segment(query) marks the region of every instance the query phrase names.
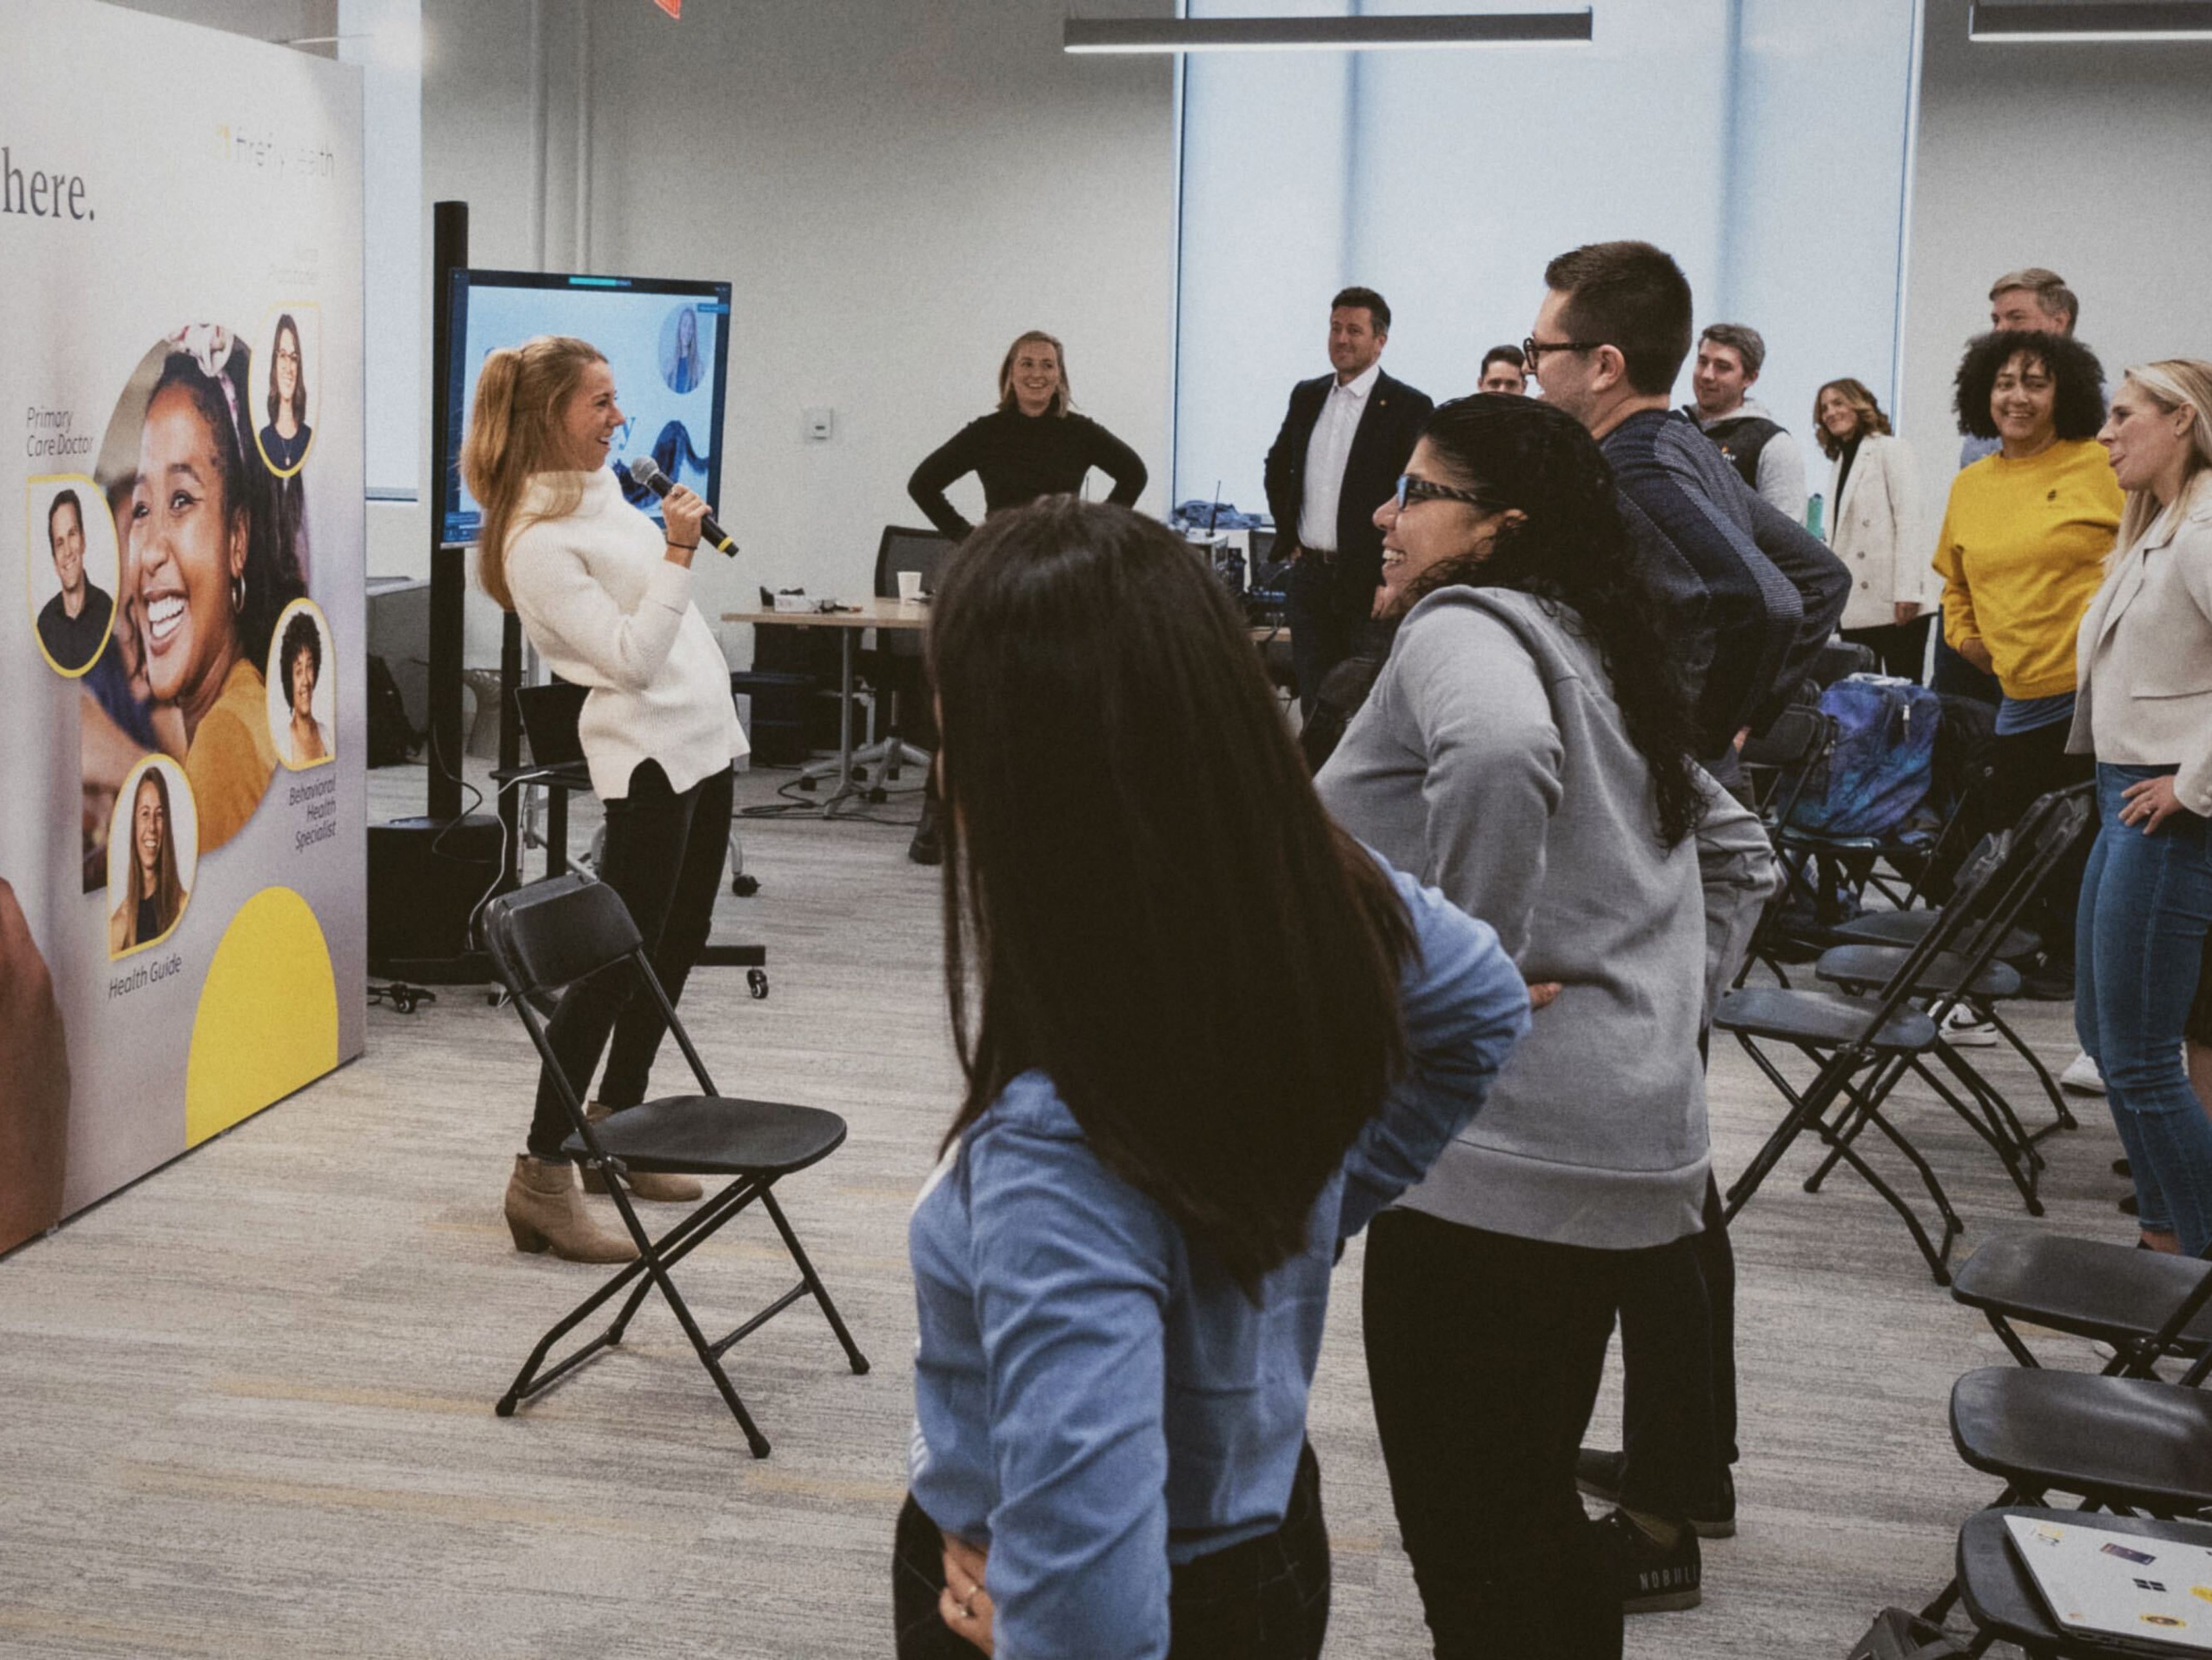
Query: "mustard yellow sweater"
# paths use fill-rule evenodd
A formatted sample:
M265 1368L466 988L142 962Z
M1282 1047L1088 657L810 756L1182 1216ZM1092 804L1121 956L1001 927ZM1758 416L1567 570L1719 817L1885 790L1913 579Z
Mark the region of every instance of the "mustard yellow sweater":
M2004 693L2015 700L2052 696L2076 688L2076 635L2081 618L2102 582L2102 562L2113 546L2124 499L2104 448L2094 441L2060 441L2033 457L2016 461L1995 453L1962 470L1954 479L1932 564L1943 579L1944 634L1955 650L1972 639L1987 645Z

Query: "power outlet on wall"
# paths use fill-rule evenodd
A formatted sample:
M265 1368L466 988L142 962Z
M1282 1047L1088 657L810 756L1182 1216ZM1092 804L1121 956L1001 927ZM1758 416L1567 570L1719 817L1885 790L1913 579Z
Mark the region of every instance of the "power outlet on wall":
M833 437L835 424L834 409L825 406L807 407L802 410L802 438L807 441L825 442Z

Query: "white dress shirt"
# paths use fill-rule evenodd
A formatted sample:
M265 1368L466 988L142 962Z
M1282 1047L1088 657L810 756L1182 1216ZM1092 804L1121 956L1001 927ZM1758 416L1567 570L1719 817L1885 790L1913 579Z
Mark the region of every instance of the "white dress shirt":
M1341 485L1353 439L1369 397L1380 374L1379 361L1348 383L1340 381L1331 386L1310 437L1304 481L1304 492L1297 538L1301 547L1322 551L1336 550Z

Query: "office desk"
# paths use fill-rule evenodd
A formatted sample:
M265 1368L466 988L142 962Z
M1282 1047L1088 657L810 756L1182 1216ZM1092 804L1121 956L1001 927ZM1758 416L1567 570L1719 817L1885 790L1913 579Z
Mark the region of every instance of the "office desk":
M927 602L907 602L894 599L872 598L853 602L853 609L830 612L807 611L793 612L758 606L722 612L723 623L833 628L840 630L840 731L839 764L835 787L819 803L816 816L831 818L841 805L863 793L854 781L853 729L854 659L859 634L867 629L918 631L927 627L929 607Z

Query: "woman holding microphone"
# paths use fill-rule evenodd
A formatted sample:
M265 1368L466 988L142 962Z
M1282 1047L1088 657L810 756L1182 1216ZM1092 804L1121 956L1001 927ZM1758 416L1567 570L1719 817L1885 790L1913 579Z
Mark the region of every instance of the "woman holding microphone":
M538 653L562 678L590 688L579 727L594 791L605 806L605 840L599 875L624 900L672 1003L708 939L732 813L731 763L749 747L735 714L726 659L690 594L705 502L679 484L663 499L665 534L625 500L608 463L613 435L624 425L611 367L598 349L575 337L541 337L485 360L461 459L465 482L483 508L479 575L487 593L519 617ZM591 1220L561 1146L569 1128L551 1079L541 1078L531 1133L506 1190L505 1213L518 1248L591 1262L634 1258L633 1243ZM592 1114L615 1113L641 1102L665 1025L648 1000L631 998L628 976L613 987L590 979L568 988L547 1027L549 1040L570 1081L585 1091L612 1033L612 1050ZM702 1192L692 1177L634 1173L626 1179L634 1198L684 1201Z

